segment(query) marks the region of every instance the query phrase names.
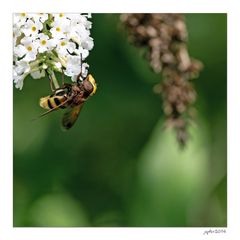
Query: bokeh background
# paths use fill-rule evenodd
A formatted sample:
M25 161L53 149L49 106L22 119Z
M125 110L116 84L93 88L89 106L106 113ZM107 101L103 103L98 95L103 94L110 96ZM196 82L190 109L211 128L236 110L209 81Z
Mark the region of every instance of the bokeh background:
M227 225L227 95L227 18L226 14L185 14L189 35L189 51L191 56L201 60L205 66L198 79L194 82L198 95L196 106L198 113L196 124L191 127L191 137L185 149L181 150L178 145L173 130L163 130L164 117L161 107L161 99L151 90L160 78L150 70L147 62L142 57L138 49L128 43L126 32L120 23L118 14L93 14L92 20L93 24L92 33L95 42L95 46L88 59L90 70L98 84L98 91L85 105L75 126L69 132L62 132L59 125L63 111L56 112L36 121L30 121L44 111L38 106L39 98L48 94L50 90L48 80L26 78L22 92L14 89L14 212L14 226L24 227L37 226L122 226L191 227L210 226L223 227Z

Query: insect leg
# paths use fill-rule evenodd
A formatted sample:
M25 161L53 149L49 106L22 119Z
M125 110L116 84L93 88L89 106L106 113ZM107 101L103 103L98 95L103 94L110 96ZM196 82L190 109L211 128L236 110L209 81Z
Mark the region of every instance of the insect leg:
M50 76L48 72L47 71L47 75L50 81L50 87L52 92L54 92L55 91L53 87L53 80L51 76Z
M77 82L82 81L82 55L80 52L80 57L81 69L79 75L77 77Z
M63 87L65 83L64 82L64 74L63 69L61 69L62 71L62 85Z

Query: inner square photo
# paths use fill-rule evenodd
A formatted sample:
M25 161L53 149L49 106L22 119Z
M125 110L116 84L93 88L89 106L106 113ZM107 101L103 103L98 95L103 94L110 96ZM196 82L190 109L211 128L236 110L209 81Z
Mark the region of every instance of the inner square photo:
M13 227L227 227L227 14L219 13L196 13L192 14L160 13L124 13L120 14L74 13L13 13L13 37Z

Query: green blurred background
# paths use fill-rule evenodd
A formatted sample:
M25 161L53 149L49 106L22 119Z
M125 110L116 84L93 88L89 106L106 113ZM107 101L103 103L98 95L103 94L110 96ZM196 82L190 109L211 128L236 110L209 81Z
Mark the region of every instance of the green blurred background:
M129 44L126 33L121 25L117 14L93 14L92 20L93 26L91 34L94 39L95 45L89 56L90 71L94 76L98 84L98 91L85 105L75 126L69 132L62 132L59 125L63 111L55 112L37 121L30 121L43 112L38 103L40 98L50 92L48 79L35 80L27 77L22 91L14 89L14 226L157 226L161 227L208 226L227 226L227 75L226 71L227 61L227 14L186 14L186 21L189 33L189 49L191 56L201 60L205 66L198 79L194 80L198 96L196 105L198 112L196 126L191 126L191 138L183 151L179 148L173 131L163 129L164 116L161 107L161 99L153 93L152 88L159 80L159 76L153 73L137 48Z

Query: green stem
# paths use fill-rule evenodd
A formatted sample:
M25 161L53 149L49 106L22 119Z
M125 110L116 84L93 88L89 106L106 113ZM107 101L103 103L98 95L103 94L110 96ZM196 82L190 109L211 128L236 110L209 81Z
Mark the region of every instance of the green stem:
M52 71L50 75L53 81L53 83L55 87L55 89L58 89L59 87L58 81L57 80L53 71Z

